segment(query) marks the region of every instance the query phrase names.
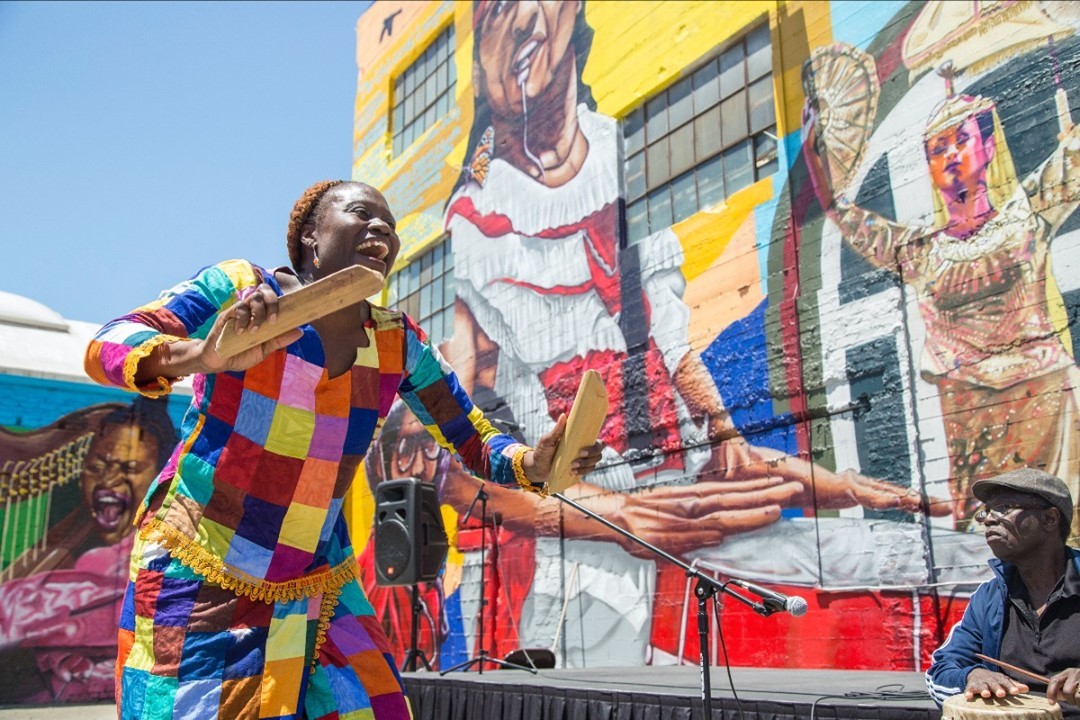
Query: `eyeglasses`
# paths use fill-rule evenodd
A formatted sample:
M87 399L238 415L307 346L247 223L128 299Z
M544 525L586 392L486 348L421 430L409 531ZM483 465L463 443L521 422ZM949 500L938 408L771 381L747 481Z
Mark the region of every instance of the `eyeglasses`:
M996 519L1000 520L1013 513L1019 510L1047 509L1050 505L1038 505L1011 503L999 502L1001 503L984 504L974 515L975 522L984 523L991 515Z
M396 467L398 472L403 474L408 472L414 465L418 452L428 461L434 461L439 457L441 449L433 438L425 432L400 437L396 446Z

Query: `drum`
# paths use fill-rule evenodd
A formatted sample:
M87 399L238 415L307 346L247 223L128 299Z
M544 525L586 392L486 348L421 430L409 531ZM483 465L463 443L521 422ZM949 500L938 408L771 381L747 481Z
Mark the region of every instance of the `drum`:
M1059 705L1051 705L1044 697L1025 694L1011 696L1001 699L993 698L985 699L978 696L969 702L964 695L960 694L949 698L943 705L942 720L1061 720L1062 712Z

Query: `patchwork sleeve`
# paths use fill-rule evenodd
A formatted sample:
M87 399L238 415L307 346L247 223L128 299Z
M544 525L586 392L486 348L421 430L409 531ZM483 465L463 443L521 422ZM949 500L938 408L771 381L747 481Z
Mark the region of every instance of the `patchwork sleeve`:
M104 325L89 343L84 359L84 368L89 377L100 384L139 392L149 397L156 397L169 393L176 378L159 377L140 386L134 380L139 362L161 344L205 338L220 312L232 306L240 290L256 286L263 281L263 271L244 260L230 260L204 269L191 278L162 293L158 299Z
M474 475L504 485L516 485L512 460L529 449L509 436L496 430L464 391L452 369L426 335L409 317L403 315L404 329L404 370L398 394L440 445L455 454Z

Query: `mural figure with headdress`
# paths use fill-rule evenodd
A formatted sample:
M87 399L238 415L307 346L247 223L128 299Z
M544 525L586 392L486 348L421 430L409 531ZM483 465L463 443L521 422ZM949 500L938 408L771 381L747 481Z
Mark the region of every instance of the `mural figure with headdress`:
M933 197L932 220L923 224L898 222L855 204L847 197L872 131L879 87L873 57L842 43L816 51L803 67L807 100L803 120L804 155L813 187L823 209L850 246L874 266L894 271L914 293L926 331L920 372L939 392L950 465L950 486L955 527L966 530L977 504L970 490L974 480L1022 467L1039 467L1068 481L1075 498L1080 488L1080 372L1070 351L1068 329L1051 266L1051 240L1080 203L1080 131L1074 126L1060 81L1055 99L1060 131L1057 144L1037 168L1022 179L1017 175L994 98L957 92L954 81L959 70L984 67L1031 46L1035 26L1044 45L1072 31L1048 19L1043 9L1027 2L982 8L976 3L927 3L908 36L905 57L910 68L925 68L931 57L938 60L946 97L931 112L921 136ZM930 20L968 13L944 28ZM955 39L986 35L991 39L964 46ZM1025 32L1005 33L1010 22L1020 23ZM1072 536L1080 530L1074 514Z

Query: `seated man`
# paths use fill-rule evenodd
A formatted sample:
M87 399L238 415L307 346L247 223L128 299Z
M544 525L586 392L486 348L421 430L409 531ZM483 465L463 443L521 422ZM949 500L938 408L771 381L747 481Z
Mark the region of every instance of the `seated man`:
M1066 545L1075 506L1064 481L1043 471L1025 468L974 483L973 495L984 504L974 516L985 528L985 540L996 558L989 561L995 577L981 585L972 596L968 608L943 645L934 654L926 679L930 694L939 705L949 696L963 692L969 700L976 696L1000 698L1029 691L1044 692L1050 701L1071 703L1062 709L1067 717L1080 717L1075 707L1080 701L1080 552ZM976 652L1050 678L1047 686L976 659Z

